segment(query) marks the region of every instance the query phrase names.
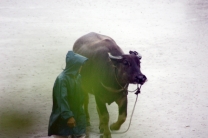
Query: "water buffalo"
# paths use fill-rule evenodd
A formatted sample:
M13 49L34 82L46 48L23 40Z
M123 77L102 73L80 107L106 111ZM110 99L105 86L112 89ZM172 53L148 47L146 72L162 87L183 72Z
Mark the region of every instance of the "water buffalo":
M104 133L104 138L111 138L110 130L119 130L121 125L125 122L127 115L127 97L128 91L127 91L129 83L138 84L143 84L146 80L146 76L141 73L140 69L140 65L141 55L134 51L130 51L130 54L125 54L112 38L107 36L95 33L89 33L79 38L75 43L73 47L73 51L86 57L89 59L83 67L81 73L83 81L83 88L85 92L93 94L95 98L96 103L100 121L99 127L100 131ZM119 114L118 119L115 123L111 124L109 129L108 125L109 121L109 114L106 107L106 103L111 104L112 102L116 102L118 106L119 110ZM89 124L88 101L87 99L84 106L88 122Z

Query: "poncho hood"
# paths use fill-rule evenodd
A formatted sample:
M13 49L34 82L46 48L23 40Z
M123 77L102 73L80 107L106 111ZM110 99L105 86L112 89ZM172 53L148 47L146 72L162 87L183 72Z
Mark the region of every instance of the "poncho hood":
M68 51L67 55L66 56L66 68L64 69L64 73L66 74L73 75L77 75L81 66L85 63L86 60L87 62L87 58L78 54L77 54L72 51Z

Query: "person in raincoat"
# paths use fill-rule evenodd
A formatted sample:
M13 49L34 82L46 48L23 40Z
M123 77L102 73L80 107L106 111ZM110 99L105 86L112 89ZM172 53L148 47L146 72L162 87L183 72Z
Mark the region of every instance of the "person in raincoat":
M85 95L81 88L81 77L79 73L82 66L87 60L87 58L73 52L74 51L69 51L66 56L66 67L59 75L56 79L54 84L53 91L53 103L52 112L49 121L48 132L48 136L52 135L56 138L85 138L86 124L86 119L83 107L84 99Z

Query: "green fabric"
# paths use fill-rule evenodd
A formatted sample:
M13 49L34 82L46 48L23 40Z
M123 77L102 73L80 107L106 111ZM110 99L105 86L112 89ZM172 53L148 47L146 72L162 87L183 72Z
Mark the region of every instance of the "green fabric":
M56 79L53 89L53 104L52 111L49 122L48 133L49 136L54 135L66 136L71 135L79 135L85 133L86 123L85 116L83 108L83 104L85 95L82 90L81 87L81 77L79 73L78 72L80 67L84 64L87 59L87 58L84 57L71 51L69 51L66 56L66 67L59 75ZM76 127L72 128L67 127L67 122L70 117L74 117L76 121Z

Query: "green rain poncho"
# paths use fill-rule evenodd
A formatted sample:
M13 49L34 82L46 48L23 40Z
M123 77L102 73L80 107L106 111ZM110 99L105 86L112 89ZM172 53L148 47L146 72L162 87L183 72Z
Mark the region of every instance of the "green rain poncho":
M48 133L49 136L54 135L66 136L71 135L79 135L85 133L86 123L84 111L83 106L85 94L83 92L81 88L81 77L79 73L79 69L84 63L88 59L84 57L71 51L69 51L66 56L66 67L56 79L53 89L53 104L52 111L49 122ZM71 128L67 126L67 122L70 117L74 117L76 121L76 127L72 128Z

